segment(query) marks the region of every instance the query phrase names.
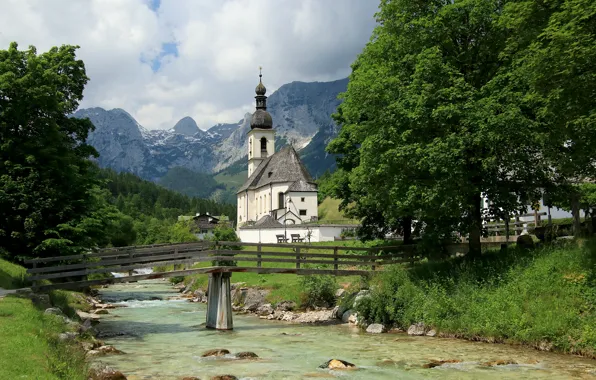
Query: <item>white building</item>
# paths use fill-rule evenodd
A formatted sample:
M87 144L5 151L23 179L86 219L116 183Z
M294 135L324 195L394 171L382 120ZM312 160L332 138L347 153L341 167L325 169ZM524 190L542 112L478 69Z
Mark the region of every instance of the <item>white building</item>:
M248 133L248 179L239 189L237 193L237 226L265 225L272 228L298 224L317 220L318 215L317 186L292 146L288 146L275 153L275 132L271 115L266 111L266 89L261 80L256 88L256 111L252 114L251 129Z

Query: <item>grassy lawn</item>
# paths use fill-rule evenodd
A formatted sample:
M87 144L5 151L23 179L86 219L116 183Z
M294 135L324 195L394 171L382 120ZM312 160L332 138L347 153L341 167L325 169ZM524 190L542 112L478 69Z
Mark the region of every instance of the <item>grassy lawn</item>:
M324 223L341 222L345 224L357 224L360 222L357 220L348 218L342 213L344 212L339 211L339 206L342 200L327 197L318 207L318 217L320 223Z
M15 289L23 287L27 285L25 280L26 272L25 268L21 266L11 263L5 260L0 259L0 288L7 289Z
M76 346L63 343L58 340L58 335L66 330L66 326L60 318L52 315L46 315L32 303L30 299L16 295L10 295L0 299L0 364L0 379L30 379L51 380L58 379L69 380L86 379L87 369L83 352ZM25 268L0 259L0 286L6 289L20 288L27 285L24 279ZM83 307L84 297L78 293L62 291L55 291L50 294L50 298L54 306L60 307L69 315L74 315L74 307Z

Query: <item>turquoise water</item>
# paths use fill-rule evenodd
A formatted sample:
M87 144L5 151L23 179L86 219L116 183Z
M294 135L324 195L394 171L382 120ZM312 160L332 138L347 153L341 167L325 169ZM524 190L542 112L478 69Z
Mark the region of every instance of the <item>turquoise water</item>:
M178 294L164 281L150 281L134 284L115 285L101 291L103 301L123 304L129 307L111 310L98 326L105 342L125 352L125 355L102 357L101 361L125 373L129 379L180 379L186 376L195 376L205 380L214 375L231 374L243 379L300 379L319 378L362 379L596 379L596 361L565 355L541 352L512 346L471 342L449 339L422 337L410 337L404 334L388 334L370 335L345 325L319 327L268 321L246 315L234 315L234 331L222 332L204 329L206 305L167 299ZM260 360L241 360L230 357L201 358L201 352L215 348L225 348L232 352L251 351L259 356ZM342 359L358 365L358 370L327 370L316 368L331 358ZM433 359L440 360L458 359L463 362L429 369L421 367ZM481 363L494 360L512 360L520 364L485 368Z

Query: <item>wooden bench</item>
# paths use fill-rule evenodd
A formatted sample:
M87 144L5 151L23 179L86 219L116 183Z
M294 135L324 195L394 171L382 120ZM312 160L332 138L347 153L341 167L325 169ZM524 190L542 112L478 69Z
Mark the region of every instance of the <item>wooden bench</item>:
M276 235L277 239L277 243L287 243L288 241L288 239L284 236L286 235Z
M304 240L305 239L299 236L301 235L297 234L291 234L291 241L292 243L297 242L303 242Z

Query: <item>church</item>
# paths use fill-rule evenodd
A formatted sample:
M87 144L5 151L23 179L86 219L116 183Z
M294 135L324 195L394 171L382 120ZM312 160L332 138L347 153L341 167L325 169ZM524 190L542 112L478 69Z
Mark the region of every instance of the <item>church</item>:
M248 179L239 189L237 193L237 226L258 226L266 228L272 228L309 222L316 221L318 217L317 186L300 159L299 155L290 144L275 153L275 134L272 117L267 110L265 93L266 89L262 82L262 74L259 74L259 83L256 88L256 111L252 114L250 129L248 133Z

